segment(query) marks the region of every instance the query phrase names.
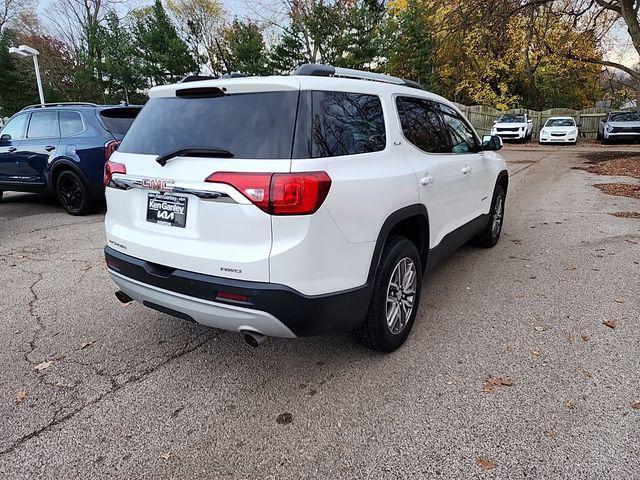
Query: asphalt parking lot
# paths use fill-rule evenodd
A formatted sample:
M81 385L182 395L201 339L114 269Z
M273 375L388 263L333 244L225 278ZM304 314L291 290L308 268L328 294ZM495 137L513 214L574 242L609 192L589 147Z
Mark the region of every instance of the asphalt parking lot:
M512 478L631 479L640 476L640 410L632 407L640 398L640 220L609 215L617 211L640 211L640 200L605 195L592 186L603 178L574 168L582 153L601 147L508 146L504 151L511 173L505 228L499 245L490 251L465 246L426 279L418 320L405 347L387 356L362 349L345 334L294 340L272 339L254 351L238 335L190 324L134 304L123 306L116 300L103 262L103 214L74 218L44 196L8 193L0 206L0 417L0 478L395 478ZM610 150L640 151L640 147L611 146ZM615 320L615 329L602 323ZM638 182L623 176L620 182Z

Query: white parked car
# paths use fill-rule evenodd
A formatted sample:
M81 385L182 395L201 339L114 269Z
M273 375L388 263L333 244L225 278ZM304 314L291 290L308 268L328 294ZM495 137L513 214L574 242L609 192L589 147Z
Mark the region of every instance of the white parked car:
M505 160L496 152L502 145L498 136L481 139L453 103L399 78L319 65L305 65L290 77L226 78L183 82L151 89L149 100L105 168L107 211L105 223L108 246L105 250L108 271L120 290L116 296L125 303L133 299L160 312L218 328L241 332L248 343L256 347L268 336L297 337L347 330L367 347L389 352L399 347L409 335L419 307L422 276L448 254L470 240L483 247L493 247L500 237L508 182Z
M640 139L640 112L632 111L620 111L618 112L610 112L600 121L597 137L604 144L610 143L614 141L636 141Z
M541 130L539 136L539 143L563 143L576 144L579 134L578 125L573 117L550 117Z
M504 114L495 121L491 131L491 135L495 135L500 137L504 140L513 140L525 142L531 140L533 131L533 121L529 118L528 114Z

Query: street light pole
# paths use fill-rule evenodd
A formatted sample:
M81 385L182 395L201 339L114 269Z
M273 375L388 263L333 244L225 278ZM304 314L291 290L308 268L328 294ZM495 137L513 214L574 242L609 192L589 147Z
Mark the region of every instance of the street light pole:
M12 54L23 57L33 57L34 66L35 70L38 89L39 96L41 105L44 105L45 103L42 84L38 62L37 57L39 53L37 50L30 47L26 45L21 45L18 47L13 47L9 48L9 53Z
M34 66L36 74L37 83L40 102L43 106L45 103L43 89L42 84L39 67L38 61L37 59L38 55L36 53L33 57Z

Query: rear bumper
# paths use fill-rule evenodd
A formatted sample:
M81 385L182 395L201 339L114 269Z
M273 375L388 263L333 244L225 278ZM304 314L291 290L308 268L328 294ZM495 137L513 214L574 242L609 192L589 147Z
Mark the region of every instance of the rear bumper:
M368 285L355 289L326 295L306 296L286 286L270 283L242 281L212 276L166 267L135 258L106 246L105 256L110 275L119 288L135 300L152 308L206 325L231 331L252 330L269 336L288 337L298 337L353 330L359 326L366 316L371 296L371 289ZM218 298L218 292L222 292L245 296L248 301L237 301Z

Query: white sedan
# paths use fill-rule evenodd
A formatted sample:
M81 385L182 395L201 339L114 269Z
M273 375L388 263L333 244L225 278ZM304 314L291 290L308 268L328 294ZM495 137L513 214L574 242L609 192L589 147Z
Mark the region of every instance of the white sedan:
M539 136L539 143L563 143L576 144L578 137L578 126L573 117L550 117L541 130Z

